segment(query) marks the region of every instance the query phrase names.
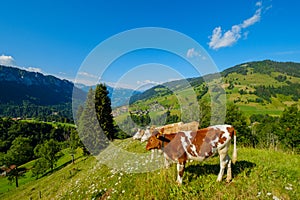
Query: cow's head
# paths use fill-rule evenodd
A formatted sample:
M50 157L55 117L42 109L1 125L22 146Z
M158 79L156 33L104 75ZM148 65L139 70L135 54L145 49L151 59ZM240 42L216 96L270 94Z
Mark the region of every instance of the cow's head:
M163 128L159 130L154 130L152 134L148 140L146 147L146 150L157 149L161 149L161 140L160 142L159 138L163 133L164 129Z

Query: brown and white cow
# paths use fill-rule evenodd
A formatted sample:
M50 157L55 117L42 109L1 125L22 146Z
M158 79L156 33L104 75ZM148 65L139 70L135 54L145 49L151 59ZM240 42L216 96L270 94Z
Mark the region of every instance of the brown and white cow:
M163 129L160 131L155 131L152 135L148 140L146 147L147 150L156 149L162 149L164 153L166 160L176 162L177 164L177 180L178 184L182 184L182 179L186 162L190 159L198 161L202 161L210 157L218 152L220 157L220 171L218 175L217 181L220 182L224 174L224 171L227 165L227 183L232 179L231 166L231 160L228 154L228 152L232 137L234 140L234 145L232 162L234 163L237 159L236 140L236 133L232 125L216 125L194 131L182 131L177 133L171 134L163 134Z

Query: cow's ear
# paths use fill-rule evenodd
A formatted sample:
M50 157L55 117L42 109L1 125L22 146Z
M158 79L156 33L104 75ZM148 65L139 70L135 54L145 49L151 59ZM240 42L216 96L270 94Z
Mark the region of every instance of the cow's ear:
M156 137L159 138L160 136L160 134L157 134Z
M164 128L162 128L159 130L159 134L162 135L164 131Z

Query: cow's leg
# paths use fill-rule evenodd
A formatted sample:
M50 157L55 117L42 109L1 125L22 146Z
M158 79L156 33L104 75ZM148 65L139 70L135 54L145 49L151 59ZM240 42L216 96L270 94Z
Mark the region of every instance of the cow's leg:
M223 154L218 155L220 156L220 171L218 175L217 182L221 182L223 177L224 171L226 166L226 162L224 162L225 155Z
M229 182L231 181L232 177L231 162L231 160L229 156L227 154L228 159L227 170L227 175L226 182L230 183Z
M151 155L150 160L151 162L154 158L155 149L151 149Z
M167 154L164 153L164 160L165 168L168 169L169 168L171 164L171 160L169 160L169 156L168 158Z
M185 166L185 165L184 161L183 163L177 163L177 182L180 186L182 184L182 180Z
M169 159L165 157L164 159L165 161L165 168L168 169L170 167L171 163L171 161L167 160Z
M225 149L219 150L220 162L220 171L218 175L217 181L219 182L222 181L223 175L224 175L224 171L226 167L227 164L228 166L230 161L230 167L231 165L230 157L228 155L228 149L227 147L223 148ZM230 169L230 178L231 176L231 167ZM227 175L227 181L229 177Z

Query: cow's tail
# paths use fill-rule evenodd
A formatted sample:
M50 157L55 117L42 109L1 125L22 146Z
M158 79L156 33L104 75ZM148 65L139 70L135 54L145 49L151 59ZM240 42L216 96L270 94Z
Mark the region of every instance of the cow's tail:
M236 139L236 132L234 129L234 137L233 135L234 142L233 153L232 157L232 161L234 164L237 160L237 154Z

